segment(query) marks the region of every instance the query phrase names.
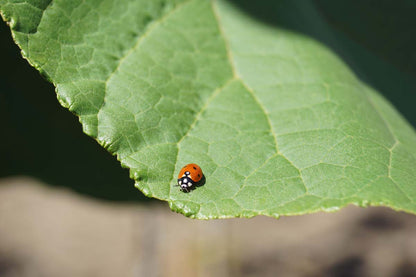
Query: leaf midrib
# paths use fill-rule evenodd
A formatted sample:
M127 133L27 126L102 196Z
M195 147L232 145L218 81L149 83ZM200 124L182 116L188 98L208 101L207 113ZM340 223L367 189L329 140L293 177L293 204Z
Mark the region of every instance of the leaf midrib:
M261 165L248 174L251 175L264 165L268 161L272 158L280 155L282 157L291 164L294 168L298 170L299 174L306 192L306 194L308 190L306 184L302 176L300 169L282 153L279 150L278 142L276 133L271 122L268 110L264 105L258 98L254 91L243 79L240 75L234 61L233 54L231 50L230 44L225 31L222 26L220 16L218 10L217 4L217 0L213 0L211 3L213 13L217 21L219 31L224 41L226 51L229 63L233 73L234 79L239 80L251 95L256 102L259 107L262 111L266 118L269 128L274 140L275 152ZM248 177L244 178L247 180ZM243 186L239 189L241 190Z

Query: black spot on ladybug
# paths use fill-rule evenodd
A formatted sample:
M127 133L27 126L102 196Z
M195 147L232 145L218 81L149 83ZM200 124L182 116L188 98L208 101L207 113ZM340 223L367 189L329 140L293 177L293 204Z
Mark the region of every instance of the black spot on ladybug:
M193 167L194 170L196 170L196 167Z
M200 174L198 174L198 177L200 177Z

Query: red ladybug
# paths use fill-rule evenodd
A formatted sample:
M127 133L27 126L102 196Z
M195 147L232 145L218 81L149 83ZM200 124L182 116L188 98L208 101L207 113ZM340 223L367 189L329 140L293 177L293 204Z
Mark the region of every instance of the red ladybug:
M193 189L200 183L203 178L203 174L201 168L196 164L186 164L180 171L178 175L178 185L183 192L188 192Z

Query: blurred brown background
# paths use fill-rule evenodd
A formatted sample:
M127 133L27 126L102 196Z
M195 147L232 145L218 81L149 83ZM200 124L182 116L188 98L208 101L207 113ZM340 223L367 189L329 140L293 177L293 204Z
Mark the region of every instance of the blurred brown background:
M277 219L262 217L205 221L188 219L181 215L171 212L166 204L119 204L82 197L68 190L53 188L29 178L7 178L0 181L0 277L31 276L236 276L416 276L416 216L395 211L385 208L360 208L351 206L334 213L321 213Z

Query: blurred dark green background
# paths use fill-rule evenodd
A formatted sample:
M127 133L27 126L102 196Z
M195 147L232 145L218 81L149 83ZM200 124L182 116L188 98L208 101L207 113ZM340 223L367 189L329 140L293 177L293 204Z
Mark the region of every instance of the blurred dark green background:
M128 176L128 170L122 169L118 161L92 139L82 133L82 128L76 117L59 105L52 85L45 80L21 57L18 47L13 43L9 29L5 23L0 22L0 123L2 129L0 139L0 177L15 175L28 175L36 177L49 184L71 188L81 193L109 200L142 200L147 199L133 186L134 182ZM269 24L294 31L312 37L331 48L353 69L359 78L380 92L393 103L412 125L416 126L416 22L416 1L389 1L385 0L373 1L347 1L319 0L313 1L229 0L252 16Z

